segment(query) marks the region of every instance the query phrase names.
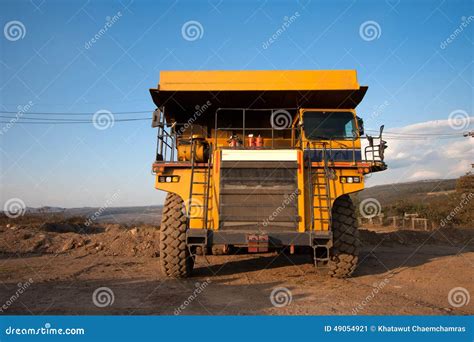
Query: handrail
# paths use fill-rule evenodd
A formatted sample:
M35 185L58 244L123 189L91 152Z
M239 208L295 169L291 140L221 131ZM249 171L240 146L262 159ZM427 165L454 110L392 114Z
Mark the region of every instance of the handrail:
M243 138L244 138L243 143L245 147L245 134L246 130L252 129L257 130L270 130L272 134L272 147L273 149L274 137L274 132L275 128L273 126L270 128L258 127L260 128L249 128L245 126L246 111L269 111L273 115L275 111L283 111L293 110L297 112L298 108L260 108L256 109L252 108L235 108L217 108L215 114L215 128L214 136L215 134L214 143L217 148L217 132L221 130L233 131L236 130L242 130ZM225 110L226 111L242 111L242 119L243 127L238 127L226 128L226 129L218 127L218 113ZM286 129L294 129L294 127L290 127ZM278 130L285 130L283 129L275 129Z
M306 150L309 154L312 149L320 150L321 146L324 151L323 162L330 167L338 158L339 153L345 154L344 161L350 161L354 165L361 161L373 163L384 163L384 151L386 147L386 143L382 138L382 129L378 137L366 136L353 136L347 144L338 145L334 139L329 139L329 141L308 141L306 147L303 143L302 126L296 125L294 119L292 126L286 128L264 127L249 127L245 125L249 110L257 112L265 111L272 114L277 110L282 110L269 108L263 109L237 108L217 108L215 116L215 124L214 132L208 132L209 128L201 125L196 125L192 122L185 122L183 123L175 122L168 124L165 118L165 110L164 106L160 112L158 127L156 153L156 162L160 163L173 162L188 162L186 161L179 161L177 157L177 148L178 140L192 140L194 131L199 130L206 134L206 138L215 140L211 143L214 149L248 149L248 148L265 150L274 149L295 149ZM243 127L218 127L218 116L220 111L229 111L233 110L238 111L242 111ZM264 138L268 146L249 146L248 141L245 134L253 132L255 133L262 132L271 132L271 144L268 143L269 136ZM227 137L217 136L224 131L233 131L238 132L239 140L242 138L242 142L241 146L227 146L221 142ZM356 146L356 139L369 139L369 145L362 149ZM286 134L276 138L275 131L290 132L292 137L288 139L285 138ZM186 134L179 129L185 125ZM283 110L298 110L296 108L284 108ZM339 149L347 150L347 152L338 152ZM275 147L277 140L282 143ZM222 146L218 146L218 141L220 141Z

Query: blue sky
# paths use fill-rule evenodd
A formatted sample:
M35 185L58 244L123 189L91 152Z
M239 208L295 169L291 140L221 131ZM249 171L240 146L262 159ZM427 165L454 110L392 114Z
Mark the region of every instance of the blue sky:
M94 113L101 109L113 112L154 110L148 89L157 86L160 70L321 69L357 69L360 83L370 88L358 111L366 120L366 127L372 130L385 123L387 131L406 133L459 133L472 128L473 88L473 38L474 14L472 1L209 1L10 1L0 0L0 25L5 29L0 39L0 110L18 112L18 106L29 105L27 112L81 112ZM22 199L28 206L100 206L111 197L115 198L114 206L161 204L165 195L155 190L150 170L154 155L156 133L146 121L116 122L108 129L98 130L92 124L74 125L25 125L19 120L0 135L1 203L13 197ZM389 140L388 162L393 161L390 171L370 178L368 185L414 179L454 177L467 171L473 155L472 139L460 137L454 139L413 141ZM202 27L201 36L191 42L183 37L182 28L188 21L197 21ZM20 39L7 37L6 25L17 20L23 25ZM461 128L453 126L448 119L457 110L467 121ZM118 19L93 44L85 46L115 15ZM375 22L375 36L360 34L366 22ZM280 35L276 31L292 16L296 17ZM262 47L273 35L278 37L266 48ZM146 117L150 114L134 114L134 117Z

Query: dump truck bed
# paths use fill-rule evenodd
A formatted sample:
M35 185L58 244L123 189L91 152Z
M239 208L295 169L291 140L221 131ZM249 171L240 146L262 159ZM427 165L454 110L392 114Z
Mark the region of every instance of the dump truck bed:
M269 104L274 108L336 108L353 109L361 102L367 90L366 86L360 86L357 80L357 74L355 70L287 70L285 71L161 71L160 76L160 85L155 89L150 89L151 95L157 107L166 107L168 117L172 117L179 121L195 111L196 106L200 106L210 101L215 108L223 107L230 108L234 107L243 108L268 108Z

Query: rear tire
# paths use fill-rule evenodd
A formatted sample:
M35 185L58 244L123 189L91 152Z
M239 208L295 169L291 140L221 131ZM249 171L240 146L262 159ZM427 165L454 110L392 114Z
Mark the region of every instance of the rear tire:
M187 220L185 214L185 209L183 200L177 195L173 193L168 193L163 210L160 231L160 264L162 272L167 276L173 278L184 278L190 276L194 265L194 258L190 253L186 243L186 224Z
M343 195L334 202L332 210L332 223L331 228L333 235L333 246L330 252L329 273L332 277L341 278L345 278L351 276L357 266L360 241L357 220L355 213L355 208L349 195Z

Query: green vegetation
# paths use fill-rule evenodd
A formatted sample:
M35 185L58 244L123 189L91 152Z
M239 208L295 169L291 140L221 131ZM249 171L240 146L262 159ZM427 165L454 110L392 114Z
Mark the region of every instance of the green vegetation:
M368 188L353 197L357 205L363 200L367 198L375 198L381 203L382 209L382 213L387 217L418 213L420 218L427 218L436 225L450 227L457 227L474 228L474 174L468 174L458 179L425 181L385 185Z

